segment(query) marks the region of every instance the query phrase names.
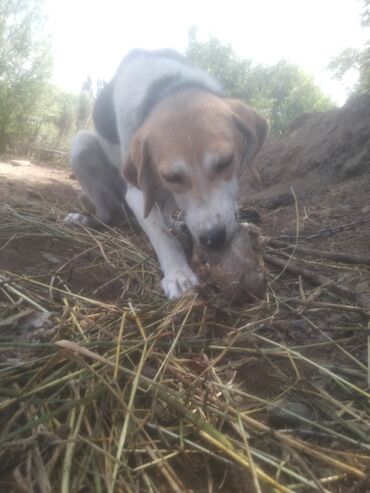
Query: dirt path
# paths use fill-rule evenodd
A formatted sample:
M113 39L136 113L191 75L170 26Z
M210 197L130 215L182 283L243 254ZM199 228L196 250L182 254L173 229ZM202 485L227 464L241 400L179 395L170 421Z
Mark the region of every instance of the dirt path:
M7 161L0 161L0 201L15 204L24 204L34 200L48 201L66 203L68 200L74 202L76 198L77 182L70 178L70 171L65 168L56 168L43 164L39 164L33 163L27 160L17 159Z

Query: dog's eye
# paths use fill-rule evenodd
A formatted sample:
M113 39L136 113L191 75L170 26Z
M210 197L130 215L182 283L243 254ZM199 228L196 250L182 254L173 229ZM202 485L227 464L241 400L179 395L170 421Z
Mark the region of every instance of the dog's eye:
M181 184L184 182L184 178L181 173L173 172L175 173L171 173L162 175L165 181L172 184Z
M215 164L214 169L216 173L220 173L227 169L232 163L233 161L233 156L229 156L225 158L222 158Z

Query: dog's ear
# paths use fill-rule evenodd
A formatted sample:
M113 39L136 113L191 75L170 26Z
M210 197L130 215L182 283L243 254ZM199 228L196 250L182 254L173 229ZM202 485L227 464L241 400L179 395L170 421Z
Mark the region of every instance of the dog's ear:
M235 123L246 139L246 146L245 161L248 162L252 161L264 143L267 137L269 128L267 120L261 115L249 107L242 101L234 99L226 99L232 111Z
M130 147L130 151L123 168L123 176L126 181L142 191L144 195L144 219L148 216L155 204L155 184L153 179L152 168L148 146L146 139L137 134L133 139Z

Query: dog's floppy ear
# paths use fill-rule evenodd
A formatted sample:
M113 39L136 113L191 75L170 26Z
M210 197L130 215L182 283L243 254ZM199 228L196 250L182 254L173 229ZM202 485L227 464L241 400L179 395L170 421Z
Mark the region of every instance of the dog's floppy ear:
M146 139L138 134L133 138L130 148L130 151L123 168L123 175L125 180L129 183L142 191L144 195L144 219L148 216L155 204L155 186L153 178L148 145Z
M242 101L235 99L226 99L227 102L232 110L235 123L245 137L247 141L245 158L246 162L252 161L264 143L268 134L269 129L267 120L261 115L249 107Z

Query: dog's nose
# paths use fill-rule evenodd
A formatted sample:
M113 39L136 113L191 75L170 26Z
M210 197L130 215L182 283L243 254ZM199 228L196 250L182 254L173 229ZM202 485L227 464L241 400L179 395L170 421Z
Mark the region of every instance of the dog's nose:
M217 227L207 231L203 233L199 236L199 240L202 245L210 249L215 249L221 247L225 243L226 237L226 231L225 227Z

